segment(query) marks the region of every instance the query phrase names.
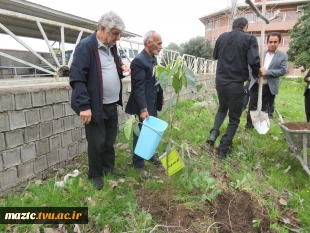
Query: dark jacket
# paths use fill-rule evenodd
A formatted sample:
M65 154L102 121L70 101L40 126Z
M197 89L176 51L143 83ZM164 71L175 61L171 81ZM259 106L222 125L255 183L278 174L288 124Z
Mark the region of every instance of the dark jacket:
M155 85L156 81L153 75L153 68L156 63L156 58L153 65L151 58L144 49L141 53L137 55L131 63L131 93L126 107L125 112L129 114L135 114L139 116L142 109L146 108L151 116L157 116L157 110L159 111L162 109L163 91L161 87L157 84L159 88L159 93Z
M306 95L307 91L310 91L309 87L310 85L310 81L305 80L309 77L310 77L310 69L309 71L305 77L304 76L304 80L307 84L305 88L304 95Z
M96 124L100 121L102 114L103 88L101 66L99 54L98 49L98 44L96 32L81 41L76 47L73 56L73 61L70 70L70 84L72 88L71 105L72 109L79 115L80 111L91 109L92 113L92 119ZM115 44L111 49L117 69L118 73L120 79L121 87L119 95L119 100L116 104L122 105L122 85L121 78L123 77L121 68L122 64L121 60L117 54L117 49Z
M257 40L254 36L246 33L242 29L237 28L232 31L224 33L220 35L216 42L213 55L214 59L218 60L217 66L216 77L216 85L226 85L234 82L242 84L249 79L249 74L248 65L251 67L253 76L258 76L258 72L260 67L260 63Z

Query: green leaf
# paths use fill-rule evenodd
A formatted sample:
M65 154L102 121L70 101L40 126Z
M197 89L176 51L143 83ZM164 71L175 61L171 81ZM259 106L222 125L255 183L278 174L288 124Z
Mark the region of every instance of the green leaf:
M164 71L159 78L159 80L160 84L163 89L166 89L167 85L168 87L170 77L168 76L166 71Z
M154 67L154 69L156 73L156 77L160 77L165 70L165 68L163 66L159 65L158 65ZM153 74L154 76L154 73Z
M173 126L173 128L179 131L181 131L180 128L179 128L175 126Z
M175 93L179 93L180 89L180 81L177 76L173 76L172 85L174 89Z
M129 118L125 123L124 128L124 132L127 139L128 141L130 138L130 136L132 131L132 127L134 120L133 116L132 118Z
M195 90L196 86L195 80L195 76L193 72L185 65L183 66L187 81L187 83L190 88Z
M182 83L185 88L189 87L188 86L188 84L185 73L183 72L182 76L181 77Z
M136 136L139 136L140 134L140 132L139 123L135 121L133 124L133 130Z

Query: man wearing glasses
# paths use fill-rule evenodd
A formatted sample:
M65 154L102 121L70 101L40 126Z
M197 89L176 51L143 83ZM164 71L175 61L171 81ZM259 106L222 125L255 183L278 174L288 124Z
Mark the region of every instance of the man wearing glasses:
M151 116L157 117L157 111L161 111L163 102L163 91L158 82L156 77L153 74L153 68L157 65L157 61L155 55L158 55L162 49L162 38L156 31L147 31L143 39L144 47L142 52L135 57L131 64L131 92L125 111L126 113L138 115L141 122ZM139 172L143 178L147 178L147 173L144 169L144 159L135 154L133 156L133 165ZM155 155L149 160L155 164L160 164L160 161ZM133 150L134 150L139 137L134 134L133 143Z
M88 176L89 179L96 189L102 189L104 185L102 176L108 173L114 173L115 155L114 144L116 139L118 123L117 104L122 106L122 85L121 78L123 78L123 72L130 72L130 68L122 63L121 59L117 54L116 41L120 39L120 35L125 26L123 21L118 15L113 12L108 12L101 17L98 23L97 31L80 42L75 49L73 60L70 71L70 84L72 88L71 106L80 117L85 124L85 130L88 143L88 161L89 165Z

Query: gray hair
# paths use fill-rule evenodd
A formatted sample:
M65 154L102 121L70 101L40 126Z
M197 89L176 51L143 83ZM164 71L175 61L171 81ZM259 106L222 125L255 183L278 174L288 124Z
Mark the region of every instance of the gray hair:
M143 42L145 46L146 45L146 41L148 40L152 42L154 42L153 36L156 31L152 30L148 31L147 31L144 36L143 38Z
M101 25L105 27L107 32L108 32L113 28L115 28L119 30L123 30L125 29L125 25L123 21L120 16L118 16L115 12L111 11L102 15L102 16L98 22L98 23L97 29L99 30Z

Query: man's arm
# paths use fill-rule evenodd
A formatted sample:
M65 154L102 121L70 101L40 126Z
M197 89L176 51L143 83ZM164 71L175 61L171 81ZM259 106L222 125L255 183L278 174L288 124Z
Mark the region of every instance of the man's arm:
M143 112L147 112L147 106L145 92L146 77L145 68L143 65L142 61L138 59L134 59L131 64L131 76L133 87L132 85L133 90L132 91L134 95L135 99L136 102L141 113Z
M279 68L275 69L268 69L266 72L266 78L272 78L276 77L277 78L286 74L287 68L288 57L287 54L284 54L284 57L283 57L280 65Z
M85 45L79 44L75 49L73 61L70 70L70 85L72 88L72 102L76 102L75 107L80 111L79 114L81 118L85 123L89 123L91 119L90 98L86 87L88 79L89 63L89 58L88 60L89 55L86 55L87 50Z
M250 67L252 70L252 75L256 77L258 76L260 65L259 51L258 48L257 39L253 36L251 36L249 44L249 47L247 55L248 59L248 63Z

